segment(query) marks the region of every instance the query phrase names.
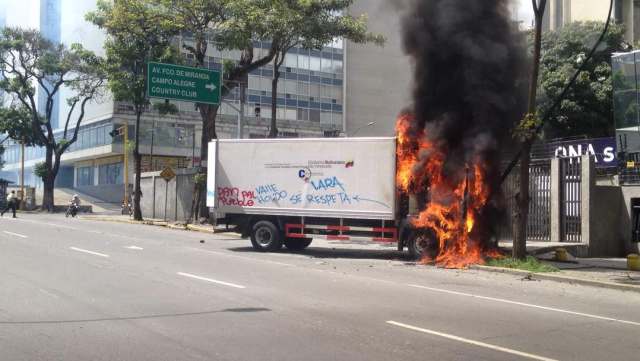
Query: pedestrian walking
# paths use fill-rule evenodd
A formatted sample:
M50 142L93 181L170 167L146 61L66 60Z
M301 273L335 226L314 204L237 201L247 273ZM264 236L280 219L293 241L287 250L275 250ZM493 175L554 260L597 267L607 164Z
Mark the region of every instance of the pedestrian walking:
M5 212L6 212L10 209L11 209L13 214L13 218L16 218L17 201L18 201L16 196L15 191L11 191L7 196L7 203L3 211L1 213L0 211L0 216L3 216Z

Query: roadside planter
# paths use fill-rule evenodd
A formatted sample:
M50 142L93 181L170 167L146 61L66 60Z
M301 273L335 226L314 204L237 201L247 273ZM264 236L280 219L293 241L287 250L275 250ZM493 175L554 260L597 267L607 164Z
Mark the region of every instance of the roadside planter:
M640 271L640 256L637 254L631 254L627 256L627 266L629 270L638 271Z

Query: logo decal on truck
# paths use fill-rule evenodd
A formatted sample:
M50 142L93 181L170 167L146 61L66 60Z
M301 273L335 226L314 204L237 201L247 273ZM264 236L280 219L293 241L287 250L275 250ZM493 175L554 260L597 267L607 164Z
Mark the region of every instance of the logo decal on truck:
M306 182L308 182L311 176L311 170L308 168L303 168L298 171L298 177L302 179Z

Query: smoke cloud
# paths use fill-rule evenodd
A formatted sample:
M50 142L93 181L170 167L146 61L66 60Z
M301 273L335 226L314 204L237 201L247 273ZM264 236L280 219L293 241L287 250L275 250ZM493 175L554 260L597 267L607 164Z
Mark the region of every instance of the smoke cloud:
M411 133L420 136L424 134L446 157L442 170L443 176L453 184L462 182L467 173L463 170L471 164L481 164L484 170L491 200L498 193L499 185L501 148L509 143L511 129L522 113L523 97L521 78L522 71L524 38L518 39L516 27L510 17L510 0L411 0L409 8L404 14L403 42L406 53L413 59L415 69L412 114ZM496 218L497 207L491 202L479 216L486 225ZM422 152L419 156L418 168L430 157L429 152ZM488 239L489 226L481 238ZM425 169L415 169L419 172Z

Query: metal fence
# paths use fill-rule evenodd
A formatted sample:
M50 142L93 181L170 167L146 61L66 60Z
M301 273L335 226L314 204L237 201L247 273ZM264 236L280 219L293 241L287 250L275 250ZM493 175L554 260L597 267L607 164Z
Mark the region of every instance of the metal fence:
M568 242L581 242L581 236L581 163L579 158L561 158L560 162L560 204L561 208L560 213L560 223L561 227L560 231L561 237L561 241Z
M550 160L544 160L542 161L532 161L530 168L530 173L529 188L530 198L527 231L528 239L536 241L550 241L551 236L550 229L551 187ZM499 228L499 239L513 239L513 215L517 206L515 198L518 190L519 178L519 171L516 167L511 173L503 184L502 188L505 204L505 215L503 224Z

